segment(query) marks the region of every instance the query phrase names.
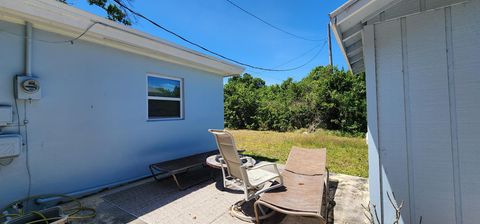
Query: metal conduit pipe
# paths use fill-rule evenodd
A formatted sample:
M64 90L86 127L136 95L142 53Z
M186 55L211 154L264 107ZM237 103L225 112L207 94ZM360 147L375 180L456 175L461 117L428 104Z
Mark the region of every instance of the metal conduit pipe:
M30 76L32 75L31 69L32 53L32 23L31 23L27 21L25 24L25 75Z

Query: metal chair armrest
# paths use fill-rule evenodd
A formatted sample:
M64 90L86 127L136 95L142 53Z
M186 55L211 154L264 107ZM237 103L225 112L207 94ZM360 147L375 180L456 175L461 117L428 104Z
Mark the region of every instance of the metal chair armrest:
M254 170L262 168L269 166L272 166L276 172L276 173L280 174L279 169L278 171L277 164L275 163L266 163L265 161L265 163L258 165L253 166L253 167L248 164L244 164L240 166L241 168L242 169L246 171L249 170Z
M265 162L265 163L258 165L256 165L252 167L245 167L246 170L254 170L266 167L273 167L273 169L272 171L276 173L280 179L280 183L283 184L283 178L280 173L276 163Z
M261 168L267 166L274 166L276 170L278 170L277 165L276 163L269 163L266 162L260 165L256 165L247 169L252 170L253 170Z

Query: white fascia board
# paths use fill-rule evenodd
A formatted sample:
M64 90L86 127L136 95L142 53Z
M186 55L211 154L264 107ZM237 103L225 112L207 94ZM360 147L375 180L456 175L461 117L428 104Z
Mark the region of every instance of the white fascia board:
M336 25L342 28L342 31L348 30L350 28L358 24L363 22L365 19L379 11L380 9L384 9L392 3L399 0L351 0L346 3L330 14L331 19L335 19Z
M84 31L95 22L101 23L94 26L80 39L89 41L162 60L210 72L224 76L229 76L243 73L244 68L228 62L185 48L131 28L53 0L0 0L0 20L21 23L28 21L32 23L35 28L71 37L75 37Z
M359 12L364 8L376 1L377 0L350 0L341 6L329 15L332 17L336 17L336 21L338 25L342 23Z
M343 42L342 35L338 29L336 25L332 20L331 23L331 27L335 38L344 57L347 64L349 70L352 71L351 65L348 57L346 51L346 49Z
M351 65L346 52L346 46L344 46L344 40L342 34L349 29L359 24L363 23L365 19L376 13L381 9L386 7L393 2L398 0L350 0L331 13L330 14L330 20L331 26L337 42L344 56L350 70L352 70Z

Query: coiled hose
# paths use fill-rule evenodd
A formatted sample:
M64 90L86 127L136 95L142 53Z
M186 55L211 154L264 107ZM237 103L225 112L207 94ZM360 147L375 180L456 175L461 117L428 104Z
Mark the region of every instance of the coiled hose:
M4 223L7 221L5 219L9 217L14 218L18 218L24 216L33 214L38 216L40 218L38 220L32 221L24 224L29 224L44 223L48 224L52 221L60 219L65 217L52 217L48 218L38 211L27 211L27 212L22 209L13 209L16 205L20 204L27 203L32 200L50 198L63 198L66 203L72 202L77 205L72 208L64 210L66 216L67 214L69 220L75 220L93 218L96 216L96 210L93 208L83 206L80 201L73 197L67 195L59 194L47 194L45 195L39 195L27 197L13 202L4 207L0 211L0 223ZM3 214L10 211L16 211L14 213Z

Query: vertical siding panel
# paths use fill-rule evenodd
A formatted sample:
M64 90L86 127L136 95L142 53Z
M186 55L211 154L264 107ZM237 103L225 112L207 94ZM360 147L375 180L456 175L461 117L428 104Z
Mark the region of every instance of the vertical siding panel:
M478 71L480 63L480 0L475 0L465 4L453 6L451 10L452 18L452 38L454 77L455 77L455 92L457 123L458 152L459 159L460 189L462 204L463 223L478 223L478 211L480 211L480 171L479 167L480 161L480 120L478 117L480 113L480 75Z
M364 50L364 56L366 75L367 101L368 136L368 146L369 168L369 181L370 203L376 205L379 210L376 210L381 217L382 206L381 192L382 192L380 165L380 158L378 145L379 141L378 137L378 122L377 117L378 113L377 102L377 80L376 65L375 48L374 25L368 25L363 28L362 35ZM383 217L380 218L383 220Z
M443 10L435 10L406 18L408 62L410 111L411 124L409 136L411 136L411 147L414 171L414 190L416 221L422 216L424 223L455 223L454 191L452 165L450 116L448 88L447 61L445 46L445 19Z
M408 66L407 35L406 18L400 18L401 28L402 54L402 63L404 102L405 131L407 160L408 183L409 195L409 200L408 209L410 213L410 223L416 223L415 218L416 217L415 210L415 204L414 191L415 193L414 184L414 171L412 154L411 133L409 130L411 127L411 117L407 115L411 114L410 98L409 77Z
M402 66L402 45L400 19L376 25L375 32L375 40L377 64L378 114L380 146L383 190L384 219L385 223L392 223L395 217L395 210L388 198L387 193L391 195L394 193L396 198L396 204L398 205L403 201L406 208L409 206L408 174L407 163L405 116L404 93ZM409 210L405 208L402 213L402 223L409 222Z
M453 47L452 34L451 7L445 7L445 23L446 45L448 75L449 93L450 116L451 130L451 142L453 171L454 185L455 207L455 215L457 223L462 223L462 217L461 213L462 209L461 201L460 184L460 180L458 152L458 135L456 107L456 99L455 97L456 93L454 71Z

